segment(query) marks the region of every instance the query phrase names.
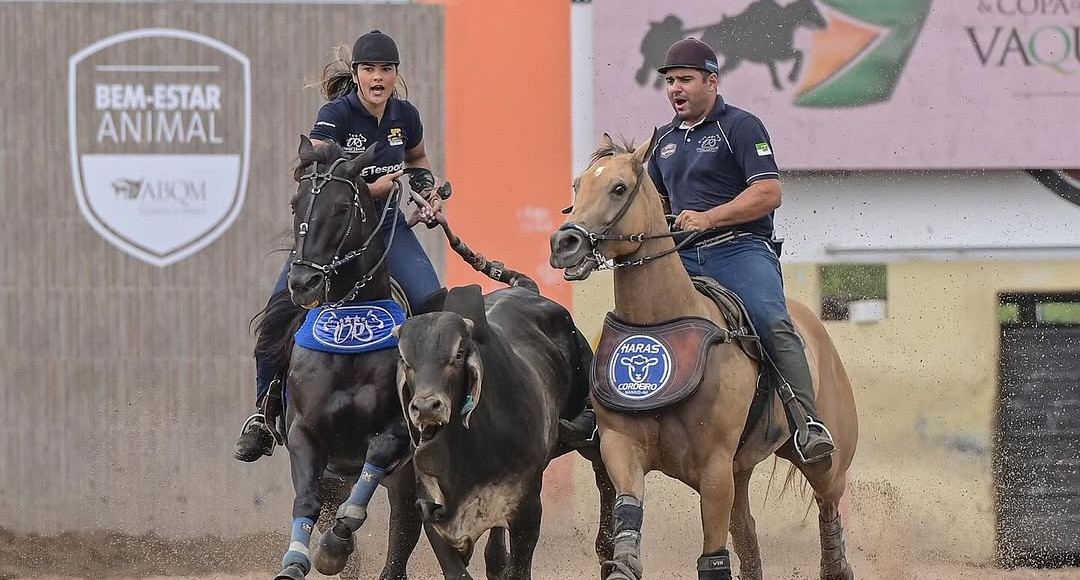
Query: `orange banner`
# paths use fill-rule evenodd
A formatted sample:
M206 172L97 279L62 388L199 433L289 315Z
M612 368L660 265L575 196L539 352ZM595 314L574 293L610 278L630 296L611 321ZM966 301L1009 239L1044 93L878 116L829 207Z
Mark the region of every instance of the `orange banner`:
M453 182L455 193L445 212L454 230L473 250L534 278L544 295L570 308L572 289L548 263L549 236L561 222L560 210L566 204L571 176L570 2L549 0L427 0L445 6L446 111L446 178ZM448 249L446 286L480 283L486 292L502 286L475 271Z

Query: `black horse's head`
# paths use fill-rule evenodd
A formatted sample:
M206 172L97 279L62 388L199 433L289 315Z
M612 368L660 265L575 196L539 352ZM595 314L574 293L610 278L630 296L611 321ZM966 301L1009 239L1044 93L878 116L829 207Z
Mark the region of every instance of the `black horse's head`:
M360 177L362 170L372 162L377 143L355 158L347 159L339 146L331 143L314 146L306 136L301 136L298 165L294 174L299 189L291 201L294 218L294 259L288 275L288 286L293 304L313 309L323 303L356 298L361 289L368 289L364 294L389 293L389 284L382 258L385 253L385 245L379 231L383 215L377 214L367 185Z

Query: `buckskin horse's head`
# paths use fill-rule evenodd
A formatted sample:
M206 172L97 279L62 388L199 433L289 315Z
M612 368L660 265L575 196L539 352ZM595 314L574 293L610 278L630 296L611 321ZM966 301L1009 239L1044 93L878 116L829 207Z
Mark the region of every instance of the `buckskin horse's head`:
M324 303L355 295L365 277L373 278L380 265L375 262L384 251L385 245L377 232L380 220L366 184L360 177L362 170L371 163L377 143L353 159L347 159L339 146L333 142L315 147L306 136L301 136L298 165L293 176L298 185L296 193L290 202L294 217L293 231L295 247L292 265L288 274L288 286L292 301L299 306L314 308Z
M550 238L550 266L564 269L566 280L582 280L588 277L601 261L631 256L641 248L643 241L638 235L663 233L666 229L666 222L655 223L650 216L663 214L661 201L644 166L656 140L655 131L650 141L634 149L632 144L616 145L605 132L600 148L593 153L589 167L574 180L575 204L563 212L569 214L561 227Z

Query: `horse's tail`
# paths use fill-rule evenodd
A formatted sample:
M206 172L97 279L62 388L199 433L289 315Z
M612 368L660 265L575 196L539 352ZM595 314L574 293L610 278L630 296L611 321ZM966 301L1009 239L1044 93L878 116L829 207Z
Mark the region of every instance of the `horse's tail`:
M787 470L778 495L778 499L783 498L784 494L789 491L797 493L800 498L807 502L807 515L814 502L812 489L807 479L801 476L801 473L794 464L790 464ZM779 458L774 455L772 468L763 504L767 503L769 492L776 474Z
M292 302L288 290L274 294L263 309L253 317L251 322L256 328L256 339L255 354L277 369L284 369L288 365L293 345L293 337L306 317L306 311Z

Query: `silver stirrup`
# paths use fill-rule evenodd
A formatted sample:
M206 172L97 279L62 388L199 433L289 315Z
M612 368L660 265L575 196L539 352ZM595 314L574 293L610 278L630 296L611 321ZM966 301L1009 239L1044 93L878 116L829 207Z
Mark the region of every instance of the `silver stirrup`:
M266 424L266 419L264 413L254 413L246 419L241 429L241 435L246 432L249 426L257 419L261 419L265 427L270 428Z

